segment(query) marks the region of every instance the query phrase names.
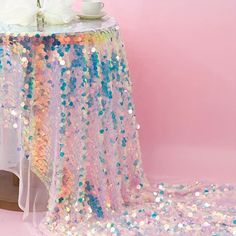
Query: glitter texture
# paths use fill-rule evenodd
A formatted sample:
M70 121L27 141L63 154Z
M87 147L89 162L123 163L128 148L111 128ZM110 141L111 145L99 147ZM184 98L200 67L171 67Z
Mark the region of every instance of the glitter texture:
M22 140L17 150L25 160L29 162L31 170L43 183L46 187L50 197L46 214L40 225L40 230L46 235L78 236L83 235L197 235L236 235L236 192L234 187L229 185L215 185L203 183L187 184L149 184L145 177L142 167L138 134L140 126L136 121L135 111L131 91L132 86L126 61L124 47L120 39L119 29L115 24L105 29L100 29L84 32L40 33L32 33L2 34L0 42L0 126L10 130L15 129L21 135Z

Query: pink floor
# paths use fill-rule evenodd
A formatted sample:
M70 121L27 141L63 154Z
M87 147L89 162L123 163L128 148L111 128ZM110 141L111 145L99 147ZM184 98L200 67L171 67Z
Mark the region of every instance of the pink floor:
M28 232L27 227L22 221L23 213L15 212L8 211L0 209L0 227L1 231L0 235L13 236L17 235L18 236L26 236L30 235L29 230Z

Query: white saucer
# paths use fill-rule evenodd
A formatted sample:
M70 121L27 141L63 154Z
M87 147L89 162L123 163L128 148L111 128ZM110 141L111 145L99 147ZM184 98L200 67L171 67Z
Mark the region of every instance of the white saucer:
M81 18L79 19L88 20L95 20L100 19L106 15L106 12L102 11L100 14L96 15L90 15L84 14L81 12L77 15Z

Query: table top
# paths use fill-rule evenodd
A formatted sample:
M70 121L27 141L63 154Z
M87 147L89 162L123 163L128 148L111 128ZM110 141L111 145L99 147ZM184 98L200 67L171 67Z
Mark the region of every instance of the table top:
M11 34L36 34L43 35L71 33L89 32L106 30L111 28L118 27L116 22L114 18L108 16L100 20L75 20L69 24L61 25L45 26L44 31L41 31L43 32L38 31L36 26L30 26L12 25L8 25L0 24L0 35Z

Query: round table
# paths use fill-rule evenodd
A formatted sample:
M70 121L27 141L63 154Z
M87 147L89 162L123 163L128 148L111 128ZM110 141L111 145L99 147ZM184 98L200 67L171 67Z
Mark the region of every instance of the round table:
M142 168L138 134L139 126L136 121L131 90L131 83L123 44L120 38L119 28L113 18L107 18L100 21L75 21L68 25L46 27L43 32L39 32L33 27L1 25L0 30L0 160L0 169L15 173L20 178L19 205L24 211L25 219L36 225L37 234L70 236L87 235L155 235L191 232L205 235L209 232L234 232L235 200L232 206L217 207L227 187L227 199L235 194L234 188L230 186L223 187L197 183L193 185L170 185L160 184L152 188L146 179ZM216 214L209 218L209 205L216 208Z

